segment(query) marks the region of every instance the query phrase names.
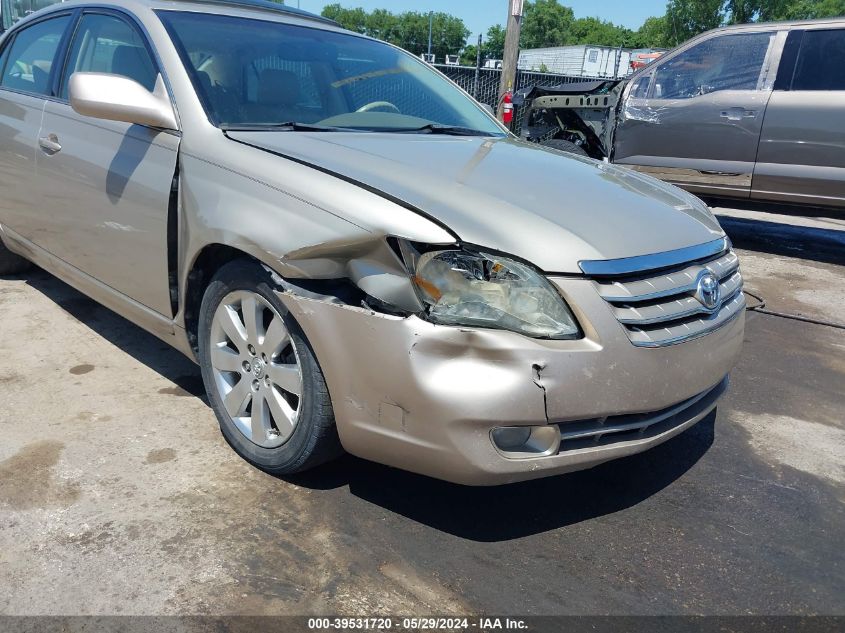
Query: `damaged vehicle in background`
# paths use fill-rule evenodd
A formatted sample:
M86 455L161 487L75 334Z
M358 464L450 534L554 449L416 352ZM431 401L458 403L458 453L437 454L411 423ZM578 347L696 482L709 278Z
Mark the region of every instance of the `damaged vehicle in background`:
M517 95L514 102L527 108L521 136L559 149L607 160L676 184L702 197L766 200L794 204L845 208L845 20L841 19L733 26L703 34L662 57L624 82L602 81L564 85L554 88L530 88Z
M125 0L118 4L71 2L41 12L18 24L2 42L0 88L0 177L9 194L0 199L0 231L4 244L198 361L211 405L227 441L246 461L275 474L293 473L321 464L345 451L385 464L464 484L491 485L568 472L646 450L682 432L713 411L741 351L745 304L737 256L716 220L698 199L674 187L615 166L561 154L514 138L476 102L428 65L390 45L343 30L332 22L275 4ZM183 426L190 437L192 420L149 421ZM24 72L22 68L42 68L45 78Z

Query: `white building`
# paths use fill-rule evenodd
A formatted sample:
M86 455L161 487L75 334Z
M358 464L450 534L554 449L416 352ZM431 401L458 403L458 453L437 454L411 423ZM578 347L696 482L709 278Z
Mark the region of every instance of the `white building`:
M519 70L545 72L574 76L612 78L626 77L631 71L632 50L588 45L576 45L560 47L521 50L518 65Z

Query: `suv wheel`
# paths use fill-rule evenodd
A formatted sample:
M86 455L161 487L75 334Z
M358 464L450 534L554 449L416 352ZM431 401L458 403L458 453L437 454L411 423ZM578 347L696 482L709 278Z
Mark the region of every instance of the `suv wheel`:
M240 260L224 266L209 284L202 302L198 332L200 365L207 394L224 436L237 453L254 465L273 474L290 474L306 470L339 456L342 452L326 382L313 351L304 333L272 291L267 272L257 264Z

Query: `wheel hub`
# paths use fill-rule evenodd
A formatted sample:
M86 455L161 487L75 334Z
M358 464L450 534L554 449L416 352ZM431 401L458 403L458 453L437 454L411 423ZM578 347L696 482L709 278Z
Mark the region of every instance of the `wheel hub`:
M251 367L251 371L253 375L256 379L260 379L264 377L266 366L262 359L258 358L254 358L252 362Z

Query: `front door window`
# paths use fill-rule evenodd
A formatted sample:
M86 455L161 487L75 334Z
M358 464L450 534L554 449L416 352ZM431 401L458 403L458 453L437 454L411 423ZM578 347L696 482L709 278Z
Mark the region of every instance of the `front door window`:
M88 14L83 16L76 34L62 84L62 96L66 98L69 76L75 72L93 72L115 74L134 80L150 91L154 89L158 74L157 66L149 53L144 40L136 28L117 16L102 14Z
M692 47L662 64L656 71L653 86L652 99L688 99L714 92L732 90L756 90L760 87L762 72L768 52L774 38L774 33L750 33L714 37Z

